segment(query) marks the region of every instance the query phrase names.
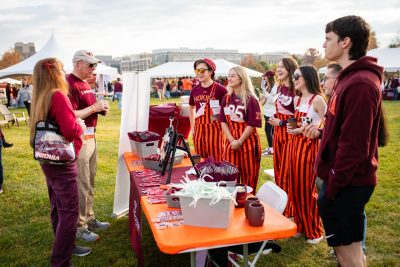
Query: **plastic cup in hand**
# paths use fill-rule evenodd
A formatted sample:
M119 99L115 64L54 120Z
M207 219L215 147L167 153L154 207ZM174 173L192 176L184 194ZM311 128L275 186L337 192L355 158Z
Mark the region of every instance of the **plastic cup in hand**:
M288 123L293 131L295 129L297 128L297 120L293 117L288 120Z
M249 225L254 227L258 227L263 226L264 222L265 216L264 206L262 204L258 203L251 203L249 206L248 213L248 217Z
M259 199L256 197L250 197L246 199L245 204L245 215L247 219L248 217L248 213L249 205L252 203L260 203Z

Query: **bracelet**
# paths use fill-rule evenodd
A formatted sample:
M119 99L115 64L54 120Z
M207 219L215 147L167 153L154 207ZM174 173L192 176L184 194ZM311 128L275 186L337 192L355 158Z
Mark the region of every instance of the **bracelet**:
M281 119L279 122L279 126L283 126L283 121Z
M95 113L96 113L96 111L94 105L91 105L92 110L92 114Z

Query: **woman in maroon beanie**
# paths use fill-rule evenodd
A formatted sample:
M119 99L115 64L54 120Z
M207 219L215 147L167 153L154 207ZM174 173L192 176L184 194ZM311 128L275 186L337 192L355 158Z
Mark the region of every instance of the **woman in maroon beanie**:
M202 158L206 158L212 156L218 161L222 160L223 148L223 135L218 117L222 99L227 92L228 92L226 88L213 80L215 75L216 65L211 59L205 58L206 59L197 60L194 64L194 66L196 77L200 83L193 88L190 94L189 102L190 108L190 113L189 117L192 131L195 150Z

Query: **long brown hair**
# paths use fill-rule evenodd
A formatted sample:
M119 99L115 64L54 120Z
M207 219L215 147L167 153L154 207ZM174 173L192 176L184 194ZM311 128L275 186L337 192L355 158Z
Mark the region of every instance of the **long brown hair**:
M303 76L305 83L305 88L306 86L308 92L312 94L318 95L322 96L325 100L325 96L321 88L318 76L318 73L314 66L303 65L298 68Z
M380 119L378 131L378 145L379 147L383 147L387 145L389 140L389 134L387 126L387 120L385 111L383 107L383 102L381 102L380 109Z
M269 94L270 93L275 84L276 80L275 82L275 75L271 75L273 76L267 76L267 83L266 90Z
M292 78L292 76L297 68L298 68L298 64L296 60L290 57L284 57L286 58L282 58L281 61L284 67L288 72L289 86L289 90L292 92L294 92L294 84Z
M69 90L68 85L65 79L65 74L63 71L63 65L57 58L46 58L37 62L34 68L33 75L33 81L32 98L30 120L30 143L33 147L33 143L35 131L35 126L38 121L47 119L48 113L50 107L51 99L55 91L60 91L67 95Z

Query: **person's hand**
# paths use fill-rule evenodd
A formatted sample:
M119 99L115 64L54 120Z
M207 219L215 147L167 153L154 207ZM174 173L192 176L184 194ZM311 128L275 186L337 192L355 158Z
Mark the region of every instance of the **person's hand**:
M106 107L104 106L106 106L105 102L107 101L99 100L94 104L93 103L94 111L97 113L101 112L106 111ZM109 105L108 108L109 110Z
M310 124L302 127L303 128L303 134L306 138L313 139L319 138L321 134L319 130L317 125Z
M260 101L259 101L261 105L264 105L266 101L267 100L265 96L261 96Z
M81 126L82 130L85 131L86 130L86 126L84 120L83 120L80 118L76 118L76 123Z
M231 148L233 150L239 150L241 147L241 143L237 140L232 140L231 144L230 142Z
M277 118L273 117L271 117L268 122L270 125L275 126L279 126L279 124L281 120Z
M287 133L289 134L296 135L302 133L302 128L298 128L292 129L291 125L289 124L286 125L287 129Z

